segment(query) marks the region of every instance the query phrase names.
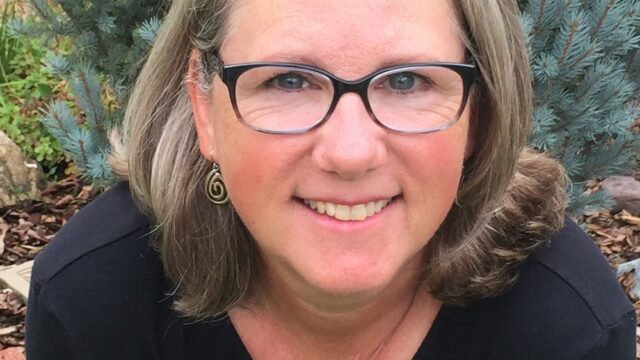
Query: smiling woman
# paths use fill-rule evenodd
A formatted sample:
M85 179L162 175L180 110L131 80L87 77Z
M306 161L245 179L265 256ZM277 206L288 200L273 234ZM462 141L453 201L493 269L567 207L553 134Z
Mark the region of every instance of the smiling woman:
M554 161L525 149L532 104L528 61L514 0L355 1L320 0L174 0L162 31L133 92L121 136L115 133L113 163L125 180L71 220L39 258L34 269L29 307L27 349L31 359L74 358L143 359L569 359L634 358L635 314L603 258L576 225L564 218L564 172Z

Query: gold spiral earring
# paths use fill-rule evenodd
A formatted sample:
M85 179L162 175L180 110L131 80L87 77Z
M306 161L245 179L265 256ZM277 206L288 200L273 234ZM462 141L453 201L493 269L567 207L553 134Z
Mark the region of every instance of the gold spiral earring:
M213 163L213 169L209 173L206 178L205 183L205 192L208 199L213 203L217 205L224 205L229 202L228 193L221 174L219 166L217 163Z

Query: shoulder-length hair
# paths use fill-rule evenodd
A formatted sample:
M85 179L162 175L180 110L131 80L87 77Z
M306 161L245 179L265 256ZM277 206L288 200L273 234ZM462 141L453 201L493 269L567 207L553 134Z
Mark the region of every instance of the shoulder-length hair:
M455 202L437 233L430 241L425 252L425 281L433 295L448 304L463 304L476 299L495 296L503 292L516 280L518 264L548 239L550 233L561 226L564 218L564 172L556 162L525 148L532 109L532 93L528 56L515 0L454 0L453 5L460 29L460 36L479 69L479 76L471 98L471 116L476 125L474 154L464 163L463 178ZM123 128L112 136L114 152L110 161L118 174L129 181L134 199L157 227L153 233L154 243L161 254L166 273L175 285L176 309L185 315L201 319L218 315L246 300L259 284L262 264L252 237L231 205L215 206L206 199L203 183L211 164L200 154L186 82L191 50L210 52L219 49L230 26L230 14L235 0L174 0L159 35L130 97ZM203 75L205 89L210 77Z

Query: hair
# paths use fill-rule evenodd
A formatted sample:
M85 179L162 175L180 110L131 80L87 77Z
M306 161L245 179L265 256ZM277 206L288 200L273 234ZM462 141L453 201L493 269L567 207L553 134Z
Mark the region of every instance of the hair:
M122 130L112 133L113 153L111 159L112 166L121 177L128 179L134 200L156 226L152 234L154 243L161 255L166 273L175 286L176 309L186 316L202 319L218 315L247 300L260 283L262 263L253 239L232 206L215 206L205 196L204 180L212 165L200 154L186 81L191 51L210 52L220 48L230 27L230 16L235 0L174 0L152 50L130 97ZM462 180L455 203L425 251L425 280L434 296L449 304L464 304L473 300L495 296L505 291L516 280L518 265L548 240L550 234L562 225L564 217L565 174L557 162L525 148L532 109L532 94L528 57L515 0L453 0L462 39L480 71L471 98L471 115L475 124L475 146L473 155L465 161Z

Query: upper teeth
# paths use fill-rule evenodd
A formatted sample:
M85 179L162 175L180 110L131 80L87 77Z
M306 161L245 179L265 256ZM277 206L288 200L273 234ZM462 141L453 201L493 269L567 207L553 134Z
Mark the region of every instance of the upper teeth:
M321 214L325 214L342 221L360 221L372 216L377 213L379 213L382 209L388 205L391 199L372 201L367 203L350 206L328 202L309 200L305 199L304 202L307 206Z

